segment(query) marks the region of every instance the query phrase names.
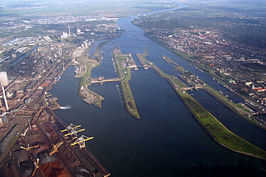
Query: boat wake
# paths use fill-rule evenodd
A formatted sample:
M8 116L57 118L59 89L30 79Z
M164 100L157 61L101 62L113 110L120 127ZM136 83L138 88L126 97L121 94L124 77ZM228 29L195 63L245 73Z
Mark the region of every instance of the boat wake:
M73 108L70 106L60 106L60 109L65 110Z

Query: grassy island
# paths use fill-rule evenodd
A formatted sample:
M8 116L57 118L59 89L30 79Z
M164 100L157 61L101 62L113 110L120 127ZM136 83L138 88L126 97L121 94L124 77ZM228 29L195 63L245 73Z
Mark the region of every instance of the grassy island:
M154 64L149 62L150 66L149 67L154 69L162 78L166 79L171 86L176 92L180 97L187 108L195 118L206 131L216 142L225 147L235 152L236 152L254 157L262 159L266 159L266 151L263 150L235 134L224 126L221 122L204 107L185 91L185 83L184 83L176 77L165 73L161 70ZM146 58L146 63L148 62Z
M125 106L127 110L131 115L137 119L140 119L140 115L137 108L131 89L129 83L130 78L131 80L131 68L136 68L136 65L131 55L131 54L126 55L121 53L121 51L117 48L116 47L113 51L113 59L114 65L119 76L122 89L122 92Z
M232 132L228 129L219 121L205 108L192 97L190 95L183 91L179 90L177 90L178 93L181 98L186 106L201 125L209 134L210 136L223 146L233 151L237 152L251 156L263 159L266 159L266 151L263 150L245 140Z

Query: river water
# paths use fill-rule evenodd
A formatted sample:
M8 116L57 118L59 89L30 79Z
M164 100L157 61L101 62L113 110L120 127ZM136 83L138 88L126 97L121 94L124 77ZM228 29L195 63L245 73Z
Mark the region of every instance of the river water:
M141 120L136 120L128 114L124 108L122 101L121 89L119 83L106 83L102 86L98 85L93 85L89 88L105 97L102 109L97 108L82 101L78 94L79 79L74 78L74 68L70 67L66 71L59 82L53 86L51 93L59 99L60 106L69 105L71 109L54 111L65 123L81 124L86 130L84 134L95 137L93 141L88 142L87 146L111 173L115 177L148 177L153 176L158 177L191 176L261 176L265 175L265 161L260 160L233 152L218 145L200 126L182 103L180 99L166 81L158 76L154 71L141 69L132 72L130 83L135 100L141 116ZM125 31L120 38L112 40L103 47L104 62L92 71L92 77L102 76L109 78L117 77L112 64L111 55L112 49L117 46L121 48L123 53L132 53L136 63L140 65L135 54L139 52L143 52L146 47L148 51L148 59L153 62L164 71L170 74L177 74L167 63L162 60L162 56L166 55L213 87L223 92L236 102L243 100L220 85L208 75L198 70L185 60L145 37L142 30L131 23L133 16L119 19L118 24ZM266 149L266 132L256 127L237 116L204 91L193 92L193 96L211 111L223 123L232 131L260 147Z

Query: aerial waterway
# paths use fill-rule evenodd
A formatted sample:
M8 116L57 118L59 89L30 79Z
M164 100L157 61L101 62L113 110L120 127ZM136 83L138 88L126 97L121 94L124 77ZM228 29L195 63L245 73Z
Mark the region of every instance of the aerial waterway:
M142 120L135 120L128 113L121 102L121 96L115 82L107 82L102 85L98 84L91 85L89 88L105 98L101 109L85 103L78 95L79 79L74 78L74 67L69 67L63 75L60 81L52 88L51 93L58 98L58 102L62 105L70 105L72 109L59 110L55 113L66 123L82 124L86 129L85 134L96 138L88 143L88 147L111 173L115 177L134 177L161 176L165 177L180 176L263 176L265 172L265 161L232 152L216 143L202 128L196 121L173 90L164 79L160 78L153 70L145 70L141 68L137 71L132 71L131 88ZM146 47L149 55L147 59L153 62L165 72L169 74L177 74L161 57L166 55L192 73L200 77L204 82L227 95L235 102L242 102L241 98L220 85L208 75L200 71L188 62L144 36L143 31L131 23L134 16L119 18L118 25L126 31L117 39L112 40L103 47L103 63L92 71L92 77L97 78L101 76L105 78L113 78L117 77L112 64L112 51L114 47L119 47L123 53L132 53L136 63L140 65L136 57L135 53L143 53ZM232 131L265 150L266 144L266 132L239 117L203 91L193 93L194 97L207 108L226 126Z

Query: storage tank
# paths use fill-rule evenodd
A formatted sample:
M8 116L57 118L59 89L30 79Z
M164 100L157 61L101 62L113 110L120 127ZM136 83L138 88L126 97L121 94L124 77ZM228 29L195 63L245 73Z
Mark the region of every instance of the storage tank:
M2 84L2 86L7 86L8 84L7 72L3 71L1 72L0 73L0 81Z

